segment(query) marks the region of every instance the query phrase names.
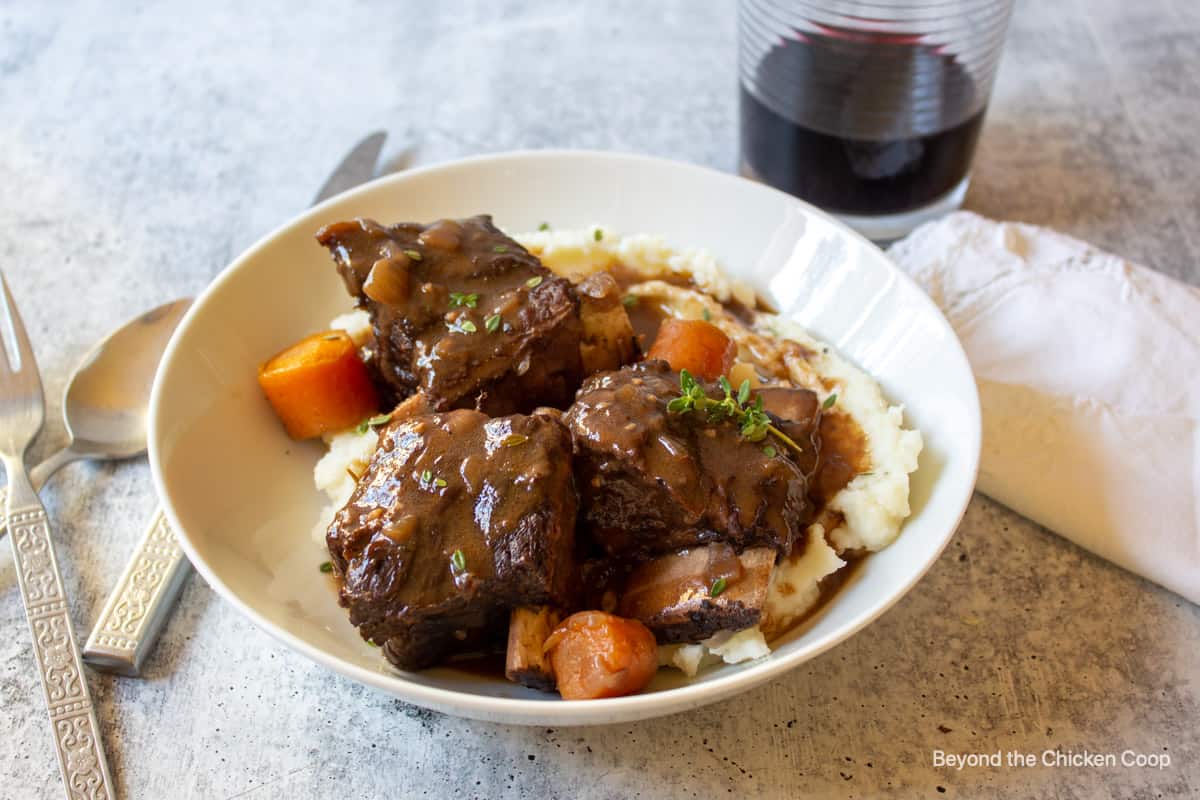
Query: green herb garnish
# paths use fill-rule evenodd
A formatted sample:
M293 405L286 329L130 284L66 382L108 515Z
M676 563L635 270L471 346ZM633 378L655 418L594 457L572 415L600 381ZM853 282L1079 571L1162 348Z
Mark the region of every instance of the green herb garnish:
M600 228L596 228L593 235L594 241L598 242L603 239L603 232Z
M440 477L434 478L433 473L427 469L421 473L420 478L422 485L431 485L438 488L443 488L447 486L447 482Z
M702 309L702 314L704 321L711 321L711 313L707 307Z
M423 255L419 251L412 249L402 251L410 259L414 261L420 261L423 259Z
M525 286L531 289L535 288L540 285L543 281L543 276L535 276L525 281Z
M320 572L325 573L330 573L333 569L333 564L329 561L325 561L320 564L319 568Z
M450 305L453 307L464 307L475 308L479 299L479 295L474 293L467 294L458 292L450 292Z
M547 222L542 222L538 227L538 231L546 231L550 230L550 224Z
M723 399L716 400L708 396L704 389L687 370L680 370L681 395L668 401L667 409L669 413L684 414L694 411L706 414L709 422L717 422L728 419L738 423L742 437L748 441L761 442L769 433L798 453L803 453L803 448L771 423L771 419L764 410L762 396L757 396L753 405L748 404L751 392L749 380L744 380L735 394L728 377L722 376L717 380L725 395Z
M827 397L822 406L822 410L827 410L833 407L837 401L838 397L836 392Z
M462 573L466 571L465 555L461 549L454 551L451 557L451 564L454 571L458 573Z
M633 295L627 295L622 298L622 304L627 307L631 307L636 305L639 301L637 296Z
M769 458L774 458L777 454L776 448L772 445L768 445L763 448L763 453Z
M373 416L360 422L355 431L360 435L363 435L371 428L379 426L388 423L391 418L391 413Z
M499 314L495 314L485 319L485 327L488 332L493 333L499 329L502 319Z
M709 591L710 597L714 598L718 596L726 589L727 583L725 578L721 577L716 579L711 586Z
M468 319L462 319L460 318L448 327L451 332L471 334L477 332L477 327L474 322Z
M524 435L515 433L510 433L502 442L503 445L507 447L511 447L520 445L524 443L528 440L528 437Z
M509 248L505 245L498 245L493 248L493 252L498 253L507 253Z

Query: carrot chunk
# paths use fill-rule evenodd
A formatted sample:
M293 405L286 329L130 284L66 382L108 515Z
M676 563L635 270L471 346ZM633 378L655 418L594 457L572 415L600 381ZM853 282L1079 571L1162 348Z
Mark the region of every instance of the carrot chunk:
M729 371L737 354L737 348L733 341L715 325L699 320L668 319L662 323L647 358L666 360L674 371L686 369L696 376L709 380L715 380Z
M570 616L559 625L546 641L545 650L549 655L560 695L566 700L591 699L629 695L640 691L648 685L658 669L656 637L641 622L598 611L583 611Z
M378 399L373 383L353 341L344 331L329 330L306 337L270 359L259 368L258 383L292 439L306 439L351 426L378 412Z

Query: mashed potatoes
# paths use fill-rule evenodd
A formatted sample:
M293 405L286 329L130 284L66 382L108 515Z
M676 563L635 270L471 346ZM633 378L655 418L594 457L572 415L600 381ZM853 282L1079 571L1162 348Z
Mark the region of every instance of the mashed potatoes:
M869 470L856 476L830 499L809 528L804 547L775 567L761 624L747 630L720 633L700 644L661 646L660 661L692 675L708 662L737 663L769 654L767 641L790 627L819 604L821 582L847 564L846 555L877 551L893 541L909 511L909 474L915 470L923 442L919 432L903 428L903 408L890 405L873 379L791 321L769 313L751 312L735 317L723 303L733 302L751 310L757 302L752 288L723 274L712 255L704 250L674 250L657 237L643 234L620 236L601 226L579 230L538 232L515 237L552 271L577 282L590 273L616 270L636 281L627 290L641 301L653 302L671 316L687 319L706 319L721 328L738 346L738 364L732 377L735 384L748 377L755 386L763 380L807 388L834 404L828 413L849 415L863 434ZM329 452L315 467L316 486L327 494L330 502L313 532L322 540L334 513L350 498L356 476L364 471L376 444L376 434L348 432L328 437ZM357 312L340 317L332 324L356 337L367 335L366 314ZM681 278L692 286L680 286Z

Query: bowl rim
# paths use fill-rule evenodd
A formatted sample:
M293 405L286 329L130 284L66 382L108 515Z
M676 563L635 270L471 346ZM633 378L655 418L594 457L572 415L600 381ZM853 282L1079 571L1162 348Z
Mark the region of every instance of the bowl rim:
M914 289L919 300L942 324L968 373L974 375L961 342L941 311L918 284L880 248L830 214L791 195L737 175L685 161L633 153L585 149L559 148L514 150L453 159L385 175L355 187L289 217L231 260L197 297L176 328L159 363L151 393L148 420L148 450L153 482L161 506L191 564L220 596L276 640L326 668L411 703L462 716L538 725L550 715L572 717L568 724L607 724L672 714L724 699L780 676L850 638L884 614L906 595L939 559L963 519L978 476L982 433L978 392L974 381L969 381L968 416L975 446L970 447L970 483L938 546L891 595L863 610L847 624L791 653L771 655L730 674L644 694L573 702L556 699L522 699L475 694L409 681L404 677L349 663L283 629L238 596L198 554L172 504L162 466L158 443L164 412L161 406L164 378L194 318L200 316L220 287L280 236L331 205L419 177L491 163L513 163L546 160L612 160L658 168L678 169L720 182L748 183L824 220L877 253L899 280Z

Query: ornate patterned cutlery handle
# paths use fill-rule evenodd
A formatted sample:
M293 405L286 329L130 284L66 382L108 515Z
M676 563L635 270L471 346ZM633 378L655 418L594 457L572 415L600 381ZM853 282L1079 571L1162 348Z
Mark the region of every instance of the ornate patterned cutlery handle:
M84 659L95 668L136 677L154 645L191 568L162 509L157 508L117 584L108 597L100 617L87 641L83 653Z
M33 648L49 714L58 760L68 797L92 800L111 800L116 797L103 750L97 720L70 620L69 609L50 534L46 512L22 474L10 488L15 500L9 509L10 539L19 586L33 640Z

